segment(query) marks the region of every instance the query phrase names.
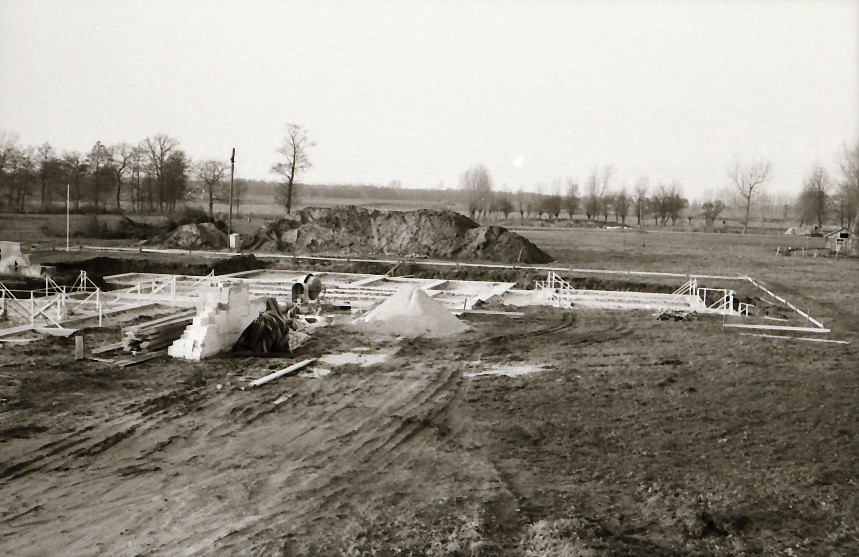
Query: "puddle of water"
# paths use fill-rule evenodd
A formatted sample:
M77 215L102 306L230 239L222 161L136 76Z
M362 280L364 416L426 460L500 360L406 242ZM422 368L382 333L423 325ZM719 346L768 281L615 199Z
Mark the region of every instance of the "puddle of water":
M334 367L352 364L356 364L365 367L385 362L389 358L389 354L379 353L361 353L349 352L340 354L329 354L319 358L319 362Z
M507 366L497 366L484 371L469 373L465 373L464 376L468 378L474 378L486 376L501 376L516 377L526 375L546 370L542 366L522 365L517 366L509 365Z

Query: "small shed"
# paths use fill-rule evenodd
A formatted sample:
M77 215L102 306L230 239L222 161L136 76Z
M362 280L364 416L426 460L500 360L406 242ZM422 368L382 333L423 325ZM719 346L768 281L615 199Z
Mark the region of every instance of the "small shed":
M846 255L855 254L854 248L856 243L855 233L846 228L842 227L825 235L826 244L828 249L835 254Z

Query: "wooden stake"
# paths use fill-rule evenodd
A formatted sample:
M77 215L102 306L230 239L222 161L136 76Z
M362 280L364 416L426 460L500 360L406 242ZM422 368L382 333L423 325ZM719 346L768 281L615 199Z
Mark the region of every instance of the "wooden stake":
M285 375L295 372L307 366L316 361L316 358L304 360L281 370L272 373L263 377L250 382L249 386L254 387L259 386Z
M84 335L80 335L75 338L75 349L74 356L75 360L80 360L84 359Z

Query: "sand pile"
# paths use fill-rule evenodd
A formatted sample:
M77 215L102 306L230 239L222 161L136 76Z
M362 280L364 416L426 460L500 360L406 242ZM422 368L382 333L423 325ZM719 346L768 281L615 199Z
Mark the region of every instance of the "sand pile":
M180 226L157 241L169 248L190 249L220 249L228 247L229 243L228 235L212 223L198 223L194 224L186 224Z
M409 337L439 337L464 332L469 328L458 319L440 303L434 300L419 288L403 288L354 322L355 327L365 331Z
M499 226L482 227L467 217L452 211L427 210L405 211L380 211L350 206L331 208L308 208L263 226L244 244L243 249L319 254L358 255L383 254L405 256L414 255L438 258L530 263L548 263L553 259L528 240Z

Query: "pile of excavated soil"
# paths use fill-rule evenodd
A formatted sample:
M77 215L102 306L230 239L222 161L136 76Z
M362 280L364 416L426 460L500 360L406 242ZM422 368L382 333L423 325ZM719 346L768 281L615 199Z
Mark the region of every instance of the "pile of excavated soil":
M171 248L188 249L220 249L228 247L229 243L228 235L212 223L196 223L181 225L160 239L159 243Z
M243 249L266 250L302 254L384 254L404 256L421 256L437 258L530 263L549 263L553 259L527 239L502 227L494 226L482 227L467 217L452 211L429 210L403 211L382 211L350 206L331 208L308 208L264 225L244 244Z

